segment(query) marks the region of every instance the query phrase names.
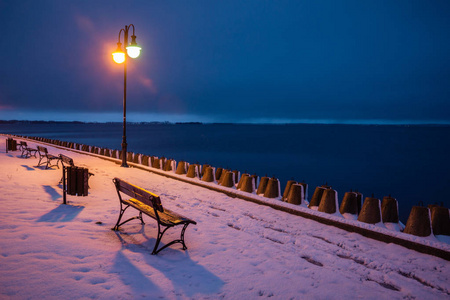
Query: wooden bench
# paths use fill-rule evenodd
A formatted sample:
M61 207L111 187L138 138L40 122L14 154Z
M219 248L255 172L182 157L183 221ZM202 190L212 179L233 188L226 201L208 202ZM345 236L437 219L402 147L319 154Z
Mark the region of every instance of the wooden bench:
M19 145L19 150L22 150L21 157L25 157L27 158L32 156L32 154L35 158L38 151L37 149L29 148L26 141L21 141Z
M72 158L69 157L65 155L61 154L59 154L59 157L62 165L64 168L64 164L68 165L69 166L75 166Z
M41 162L46 164L46 169L50 168L51 167L56 166L59 168L58 162L60 161L60 157L48 153L47 147L37 146L37 148L39 155L39 161L37 167L41 165ZM52 161L56 161L56 164L53 164L52 166Z
M160 197L144 189L129 183L118 178L114 178L113 181L116 188L120 203L120 213L116 224L112 230L119 231L119 227L125 223L134 219L140 219L142 224L145 224L142 217L142 213L143 213L157 221L158 229L158 236L152 254L154 255L158 253L162 250L176 243L181 243L183 247L183 251L187 249L184 239L185 230L189 224L196 224L196 222L169 210L163 208ZM183 225L180 238L172 241L158 249L158 247L166 230L177 225ZM122 222L120 222L126 209L131 206L139 211L139 215ZM122 194L132 198L126 199L122 198ZM160 227L166 227L162 230Z

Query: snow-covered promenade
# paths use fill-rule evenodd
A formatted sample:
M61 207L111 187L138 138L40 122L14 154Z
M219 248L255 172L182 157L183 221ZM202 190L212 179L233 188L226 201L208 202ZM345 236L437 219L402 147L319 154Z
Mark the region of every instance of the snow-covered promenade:
M388 244L257 204L229 197L224 194L175 180L136 168L122 168L112 162L95 157L47 146L50 153L70 156L78 166L86 167L94 174L89 181L90 188L88 197L68 196L68 205L62 205L61 169L36 167L37 158L21 158L19 151L5 153L5 136L0 136L0 284L0 299L138 299L251 299L270 297L274 299L444 299L450 296L450 262L393 244ZM186 232L187 252L177 245L164 250L156 256L150 254L155 243L156 221L147 217L144 227L137 221L126 223L118 233L111 230L118 217L119 203L112 181L113 177L119 177L160 195L164 206L196 221L198 225L190 225ZM179 233L179 228L168 230L167 238L175 238ZM38 144L28 141L29 146L34 147Z

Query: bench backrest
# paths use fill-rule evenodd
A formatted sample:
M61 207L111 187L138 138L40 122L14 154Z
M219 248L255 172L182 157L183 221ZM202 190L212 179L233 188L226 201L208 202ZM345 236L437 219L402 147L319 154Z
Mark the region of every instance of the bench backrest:
M40 153L44 153L45 155L48 154L47 148L45 148L47 147L37 146L37 148Z
M164 210L159 196L137 186L131 184L118 178L114 178L113 181L115 185L119 195L120 200L122 200L121 196L119 192L121 192L131 197L136 199L160 212L164 212Z
M60 160L61 158L62 163L65 163L71 166L75 166L74 165L73 159L69 157L62 154L59 154Z

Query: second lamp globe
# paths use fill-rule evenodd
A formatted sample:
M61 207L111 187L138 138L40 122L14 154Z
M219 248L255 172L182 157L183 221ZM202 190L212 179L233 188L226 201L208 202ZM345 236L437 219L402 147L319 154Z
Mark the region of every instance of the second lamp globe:
M130 44L126 47L127 51L127 54L132 58L136 58L140 55L141 47L138 46L136 42L136 36L134 35L132 35L132 40Z

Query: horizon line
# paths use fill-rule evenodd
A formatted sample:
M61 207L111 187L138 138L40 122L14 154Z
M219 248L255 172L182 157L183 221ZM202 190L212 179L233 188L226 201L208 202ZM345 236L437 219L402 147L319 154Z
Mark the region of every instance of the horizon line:
M339 120L317 119L289 120L266 119L264 120L236 121L154 121L127 121L127 124L202 124L206 125L211 124L225 124L248 125L376 125L399 126L418 126L422 125L431 126L450 126L450 121L443 120L433 121L390 120L377 120L373 119L369 120ZM0 119L0 123L24 123L28 122L33 123L73 123L96 124L123 124L119 121L90 121L68 120L46 120L32 119L28 120L24 119L12 119L8 120Z

